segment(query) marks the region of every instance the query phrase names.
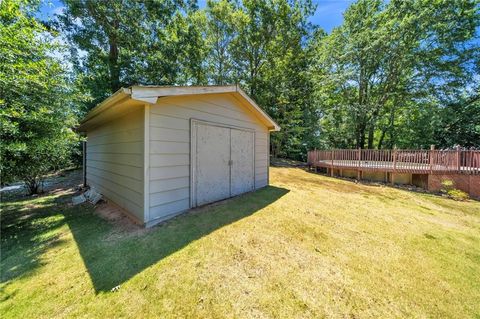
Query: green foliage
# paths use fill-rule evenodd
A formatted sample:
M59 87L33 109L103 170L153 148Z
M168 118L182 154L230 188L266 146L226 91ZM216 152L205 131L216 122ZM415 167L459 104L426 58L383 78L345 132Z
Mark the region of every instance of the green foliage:
M167 85L180 84L195 84L204 82L204 76L200 69L201 63L204 59L203 42L200 31L201 18L194 14L195 6L186 1L180 0L152 1L110 0L106 1L76 0L65 0L66 11L58 17L56 26L61 30L68 40L72 54L75 71L80 74L83 86L95 98L87 105L88 109L122 87L137 84Z
M313 86L309 73L309 64L312 58L309 44L314 28L306 19L313 14L315 7L310 0L300 1L273 0L263 1L244 1L240 4L224 0L217 2L209 1L206 9L207 21L206 35L208 52L207 65L207 76L212 84L240 83L247 91L282 127L281 132L274 134L271 139L272 153L275 156L303 159L307 149L316 146L316 134L318 134L318 121L317 110L313 102Z
M66 74L58 59L54 57L55 53L60 54L62 49L56 41L55 36L31 16L35 9L26 2L6 0L0 6L0 111L1 127L0 131L2 143L0 149L2 159L0 164L2 184L19 179L25 182L31 193L38 193L44 174L69 164L70 155L78 140L72 129L76 122L74 115L72 103L75 97L69 87Z
M346 11L343 24L316 44L318 61L312 68L315 77L318 102L323 112L322 121L324 144L330 147L394 147L427 147L430 143L448 147L460 142L479 145L479 141L461 137L463 129L450 139L439 140L439 128L459 121L453 114L472 114L472 110L463 111L462 95L479 94L474 89L478 79L479 43L471 40L479 38L475 33L480 24L480 18L476 2L467 0L451 1L427 1L423 0L407 1L396 0L386 3L379 0L359 0Z
M474 0L404 1L359 0L346 11L343 24L328 35L307 21L316 9L311 0L274 0L252 1L209 0L205 9L199 10L194 3L179 0L151 1L103 1L99 3L88 0L77 1L65 0L66 10L59 18L59 25L69 41L79 81L94 98L87 109L121 87L136 84L176 85L207 84L223 85L239 83L283 128L271 137L271 151L274 156L304 159L307 150L317 147L420 148L435 144L439 147L449 147L454 145L479 146L478 113L478 92L479 44L476 29L480 24L478 8Z
M59 18L57 25L66 36L71 47L74 66L84 87L95 99L85 107L88 109L121 87L134 84L171 85L209 84L223 85L239 83L282 127L282 131L271 138L273 155L301 159L308 149L316 145L318 133L318 113L313 100L313 86L309 73L309 63L313 59L309 44L313 28L307 20L315 8L310 0L289 1L285 0L251 1L236 2L224 0L208 2L205 10L197 10L196 6L186 1L111 1L93 2L88 0L76 1L65 0L66 10Z
M460 201L468 200L470 198L469 197L468 193L467 193L455 188L455 184L453 180L448 179L444 179L443 181L442 179L441 186L442 184L441 192L445 194L449 197L455 200Z
M461 95L458 99L448 104L443 108L438 111L438 125L434 125L434 141L439 145L444 146L459 145L467 147L480 147L480 87L475 89L474 93Z
M477 31L480 26L479 8L476 0L401 1L359 0L345 12L344 23L329 34L311 24L308 18L316 11L312 0L208 0L206 8L199 10L196 1L186 0L64 0L65 10L50 23L41 23L35 16L40 2L35 0L6 0L1 2L0 59L1 155L2 183L18 179L30 181L31 191L37 191L42 176L79 158L78 139L72 130L84 113L124 85L171 85L240 84L283 129L271 137L272 156L303 160L308 149L334 147L418 148L436 144L438 148L458 145L480 148L480 101L479 97L480 43Z
M459 201L464 201L469 199L469 197L468 193L465 192L458 189L452 189L447 192L448 196L453 199Z

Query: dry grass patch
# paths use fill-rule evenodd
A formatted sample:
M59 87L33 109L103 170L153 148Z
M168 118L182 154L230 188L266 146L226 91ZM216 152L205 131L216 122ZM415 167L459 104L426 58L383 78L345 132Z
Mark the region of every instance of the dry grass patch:
M271 168L271 186L256 192L200 209L179 217L149 231L138 233L134 236L117 225L100 217L88 206L70 207L63 202L69 195L56 195L4 203L2 215L2 301L0 309L4 317L172 317L205 317L214 318L237 317L285 318L352 317L477 317L480 310L480 203L472 201L458 202L427 194L420 194L387 187L364 185L317 175L293 168ZM114 292L109 291L118 284L121 288ZM33 209L23 210L27 205Z

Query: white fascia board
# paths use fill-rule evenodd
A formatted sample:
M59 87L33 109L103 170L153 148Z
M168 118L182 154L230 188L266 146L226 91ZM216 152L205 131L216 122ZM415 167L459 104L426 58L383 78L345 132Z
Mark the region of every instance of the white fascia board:
M132 96L133 99L151 99L166 96L191 95L202 94L227 93L236 92L236 88L235 84L230 86L131 86Z
M130 98L134 100L150 104L155 104L160 97L170 96L191 95L207 94L226 93L237 93L249 104L258 115L266 120L266 122L270 124L269 129L271 131L279 131L280 127L270 116L257 105L255 101L248 96L238 85L231 85L227 86L190 86L186 87L178 86L133 86L129 88L122 88L92 109L82 121L79 129L81 130L86 122L108 109L125 98Z
M112 95L100 103L91 110L89 112L82 121L81 123L83 123L87 121L102 112L108 108L112 106L118 101L131 94L131 90L127 88L121 88Z

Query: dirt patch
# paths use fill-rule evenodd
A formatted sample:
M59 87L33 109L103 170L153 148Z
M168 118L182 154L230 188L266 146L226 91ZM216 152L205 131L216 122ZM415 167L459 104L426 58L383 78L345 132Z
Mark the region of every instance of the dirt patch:
M122 208L112 202L103 200L95 207L95 213L107 221L114 226L112 232L107 236L106 240L114 240L131 236L142 235L150 230L143 227L135 222L129 217L127 212Z

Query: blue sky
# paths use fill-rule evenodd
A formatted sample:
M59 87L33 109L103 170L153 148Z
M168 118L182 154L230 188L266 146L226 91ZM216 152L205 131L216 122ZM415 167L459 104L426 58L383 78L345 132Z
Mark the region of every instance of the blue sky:
M314 15L310 19L311 22L322 27L325 31L330 32L335 27L341 25L343 18L343 13L350 4L355 1L351 0L313 0L317 5L317 9ZM60 13L63 7L63 6L60 0L43 0L39 16L42 19L47 19L56 13ZM199 0L198 2L200 7L205 6L206 0Z
M343 18L343 12L347 9L349 5L356 1L350 0L318 0L314 1L317 5L317 9L314 15L310 19L311 22L322 27L326 32L330 33L333 28L342 24Z

